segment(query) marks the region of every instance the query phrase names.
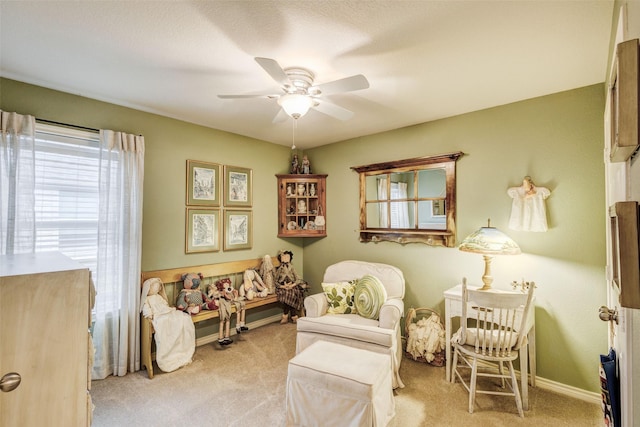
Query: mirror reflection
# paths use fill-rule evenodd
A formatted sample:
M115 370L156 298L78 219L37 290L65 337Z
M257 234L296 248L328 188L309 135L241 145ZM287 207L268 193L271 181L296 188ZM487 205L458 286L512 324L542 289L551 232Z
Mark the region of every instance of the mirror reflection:
M444 168L436 168L417 171L418 177L418 196L422 198L444 198L446 195L446 172Z
M371 228L390 228L409 229L416 228L416 217L418 229L433 229L442 230L447 228L445 219L446 209L445 201L446 195L446 172L444 168L437 168L407 172L383 174L368 176L366 180L367 184L367 226Z
M409 241L420 241L435 245L442 244L448 246L453 245L455 238L455 163L462 153L453 153L448 155L420 158L352 168L360 173L361 191L361 241L391 240L403 243Z

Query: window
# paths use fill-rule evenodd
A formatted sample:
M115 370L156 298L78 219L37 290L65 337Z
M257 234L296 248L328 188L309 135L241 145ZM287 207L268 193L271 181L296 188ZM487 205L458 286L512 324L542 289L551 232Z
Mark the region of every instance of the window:
M391 241L400 243L419 242L435 245L455 246L455 169L456 161L463 153L457 152L436 156L416 158L362 166L351 168L359 173L360 185L360 240L364 242Z
M35 144L35 194L36 252L59 251L89 268L95 276L97 259L98 233L98 199L99 133L43 124L38 122L36 127Z

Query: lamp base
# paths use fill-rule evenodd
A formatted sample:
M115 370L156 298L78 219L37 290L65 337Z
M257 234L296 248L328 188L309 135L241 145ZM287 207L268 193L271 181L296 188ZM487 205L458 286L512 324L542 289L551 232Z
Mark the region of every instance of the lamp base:
M484 285L477 290L484 291L490 290L492 289L491 285L493 281L493 277L491 275L491 264L493 257L488 255L483 255L485 263L485 268L484 273L482 277L482 281Z

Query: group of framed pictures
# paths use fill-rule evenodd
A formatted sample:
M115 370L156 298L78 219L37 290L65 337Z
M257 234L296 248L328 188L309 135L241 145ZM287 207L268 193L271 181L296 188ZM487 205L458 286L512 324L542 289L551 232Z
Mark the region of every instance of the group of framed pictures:
M252 169L191 160L187 160L186 217L186 236L185 253L212 252L219 251L221 239L224 251L252 248L252 174Z

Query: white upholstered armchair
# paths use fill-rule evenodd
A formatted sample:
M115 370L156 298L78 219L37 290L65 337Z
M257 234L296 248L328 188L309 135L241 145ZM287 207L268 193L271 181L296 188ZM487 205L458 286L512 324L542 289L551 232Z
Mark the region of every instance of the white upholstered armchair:
M399 375L399 369L402 358L402 347L400 321L404 312L404 303L405 283L402 271L392 265L349 260L330 265L325 271L323 283L337 283L361 278L366 275L375 276L382 284L386 291L386 301L381 305L378 319L371 319L355 314L327 314L329 306L325 293L320 293L305 297L306 316L298 319L296 353L300 352L316 341L323 340L390 355L393 383L393 388L404 387Z

